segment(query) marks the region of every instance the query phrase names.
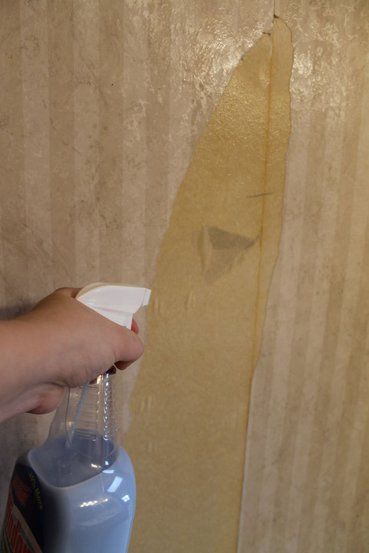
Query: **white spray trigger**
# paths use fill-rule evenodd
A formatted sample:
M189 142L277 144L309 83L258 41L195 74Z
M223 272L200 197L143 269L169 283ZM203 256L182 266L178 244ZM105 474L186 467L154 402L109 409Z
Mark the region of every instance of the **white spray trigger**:
M148 305L151 292L148 288L133 287L116 284L109 284L97 283L91 284L81 289L76 298L82 303L112 321L120 325L130 329L132 324L133 315L138 311L140 307Z

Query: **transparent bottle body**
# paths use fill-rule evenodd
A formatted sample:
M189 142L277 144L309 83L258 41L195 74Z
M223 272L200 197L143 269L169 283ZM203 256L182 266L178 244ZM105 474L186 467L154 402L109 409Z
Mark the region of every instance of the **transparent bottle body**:
M113 375L107 373L98 377L96 381L79 388L71 389L64 399L57 411L50 429L48 438L44 444L31 451L31 458L39 473L55 486L66 486L71 485L96 475L109 466L116 460L118 453L113 405Z
M115 377L110 374L106 374L82 388L71 390L59 408L51 426L49 436L44 444L29 451L20 462L28 465L35 473L40 484L41 499L44 505L43 511L44 553L96 553L108 551L112 553L125 553L128 549L135 509L135 479L132 464L125 450L117 445L113 406L113 394L112 383Z

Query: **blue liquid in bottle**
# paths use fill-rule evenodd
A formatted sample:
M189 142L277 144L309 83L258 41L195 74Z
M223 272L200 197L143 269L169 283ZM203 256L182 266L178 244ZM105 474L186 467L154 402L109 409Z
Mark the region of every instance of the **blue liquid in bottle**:
M32 449L18 460L13 475L2 539L1 552L18 551L15 541L20 539L25 551L40 553L127 553L134 516L136 496L134 471L130 460L125 450L117 445L115 438L115 429L112 408L112 374L106 374L84 388L71 391L57 412L47 440L42 446Z

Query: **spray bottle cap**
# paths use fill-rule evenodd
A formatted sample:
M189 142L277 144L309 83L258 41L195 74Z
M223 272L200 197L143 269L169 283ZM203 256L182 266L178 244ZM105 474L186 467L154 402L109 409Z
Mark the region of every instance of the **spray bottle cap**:
M133 315L137 312L140 307L148 305L151 292L149 289L138 287L133 287L117 284L95 283L82 288L77 295L77 299L82 303L115 323L130 329L132 324Z

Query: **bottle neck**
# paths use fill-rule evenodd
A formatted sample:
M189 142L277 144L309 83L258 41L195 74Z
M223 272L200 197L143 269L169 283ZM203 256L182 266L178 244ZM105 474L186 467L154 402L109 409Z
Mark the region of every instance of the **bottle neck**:
M70 389L57 411L50 429L49 440L65 436L66 447L78 451L90 460L92 464L102 470L114 462L118 451L117 432L114 415L113 402L113 388L114 374L105 373L92 382L78 388Z

